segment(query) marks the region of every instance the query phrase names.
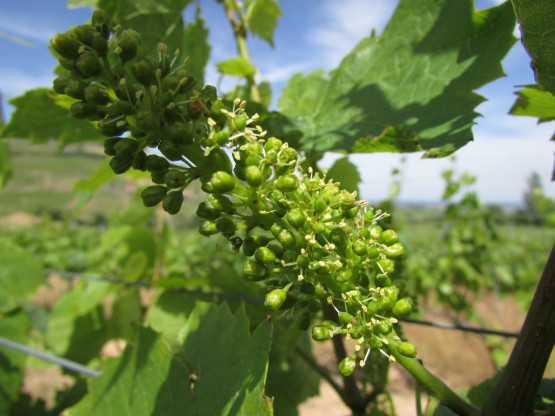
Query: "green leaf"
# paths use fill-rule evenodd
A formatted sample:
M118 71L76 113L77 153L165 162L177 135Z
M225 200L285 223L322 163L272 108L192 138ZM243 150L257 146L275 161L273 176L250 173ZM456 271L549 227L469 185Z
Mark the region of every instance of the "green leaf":
M423 150L419 143L419 140L416 133L412 131L407 131L400 127L389 126L377 137L370 136L359 139L354 145L351 151L354 153L390 152L396 153L399 152L403 153L420 151Z
M0 414L5 415L9 414L8 410L13 402L17 400L23 381L25 364L27 356L23 353L12 349L2 345L0 348ZM12 341L25 345L27 342L27 334L30 328L29 321L26 314L21 311L3 315L0 318L0 332L1 336Z
M168 290L159 293L155 300L154 305L148 309L147 315L145 320L145 324L150 326L155 330L161 333L172 348L178 345L177 341L179 332L186 322L196 303L195 297L186 294L175 290Z
M263 394L267 371L271 332L271 325L267 322L263 322L250 333L248 319L243 304L233 316L226 304L216 305L199 303L179 335L183 342L184 357L196 378L191 400L193 405L189 410L189 414L224 415L272 415L272 406L270 400Z
M222 74L235 76L246 77L254 76L256 72L256 68L246 59L242 57L236 57L221 62L216 64L217 68Z
M42 266L30 252L23 248L15 244L6 238L0 238L0 308L0 312L4 312L9 310L18 305L22 301L35 292L38 286L45 283L45 278L43 273Z
M264 81L259 84L258 85L259 92L261 97L261 103L264 107L268 108L270 106L272 99L272 94L271 85L268 81Z
M89 7L94 8L98 7L98 0L69 0L65 3L68 8L79 7Z
M251 0L247 5L246 16L247 26L252 33L257 35L268 42L272 47L274 46L273 39L274 30L277 25L277 20L282 14L282 12L277 1L275 0Z
M200 8L197 8L194 22L189 23L186 28L181 52L181 56L191 57L187 65L187 69L198 79L197 84L200 86L204 85L204 76L205 68L209 60L210 48L208 41L208 30L204 25L204 20L200 16Z
M110 290L111 285L104 282L89 282L79 281L73 289L57 301L50 315L46 337L46 342L54 352L81 363L86 363L90 360L97 357L102 347L107 340L106 320L101 302Z
M541 88L550 92L555 95L555 32L553 29L553 23L555 20L555 3L551 0L512 0L515 13L519 22L522 36L522 40L525 47L532 59L531 65L535 73L536 81Z
M393 16L382 34L365 38L344 58L339 67L325 78L323 71L316 71L305 76L296 74L284 89L278 103L279 107L303 134L301 141L303 149L310 153L337 150L353 151L354 144L362 137L379 137L389 125L413 132L423 150L434 149L433 155L449 154L472 140L472 126L477 113L473 110L484 98L472 91L503 75L501 60L514 43L513 31L515 20L511 5L507 3L489 9L474 11L472 0L401 0Z
M178 48L186 57L188 52L184 49L185 35L184 21L182 17L183 11L193 0L120 0L116 2L109 0L99 0L99 7L107 11L111 16L114 23L120 24L125 28L133 29L141 33L141 42L138 55L148 55L155 56L158 44L162 43L166 44L170 54Z
M22 138L29 139L36 143L44 143L50 140L59 140L62 145L86 141L100 140L102 137L93 124L71 118L69 111L62 106L69 106L64 97L58 96L50 89L40 88L25 92L22 96L16 97L9 101L16 108L10 120L3 130L1 136L7 138Z
M468 393L467 396L471 404L477 407L481 408L485 404L487 400L491 395L501 376L501 371L500 371L491 378L484 381L478 385L471 388Z
M515 115L538 117L540 122L545 122L555 120L555 96L548 92L542 90L535 86L529 86L515 93L518 97L509 113Z
M359 189L358 187L361 182L361 178L357 167L345 156L335 161L334 165L328 170L326 179L333 179L334 182L341 182L341 187L349 192L355 192L359 193Z
M308 398L313 396L317 396L319 392L320 376L300 355L295 348L299 348L307 356L313 359L311 337L307 331L301 331L296 328L297 322L290 321L286 324L280 322L286 331L275 331L275 338L272 344L266 389L269 395L274 397L274 410L276 415L285 416L298 416L298 406ZM299 377L300 373L304 376Z
M90 416L102 414L106 416L125 415L145 416L154 415L174 415L195 414L189 412L189 402L188 398L190 388L187 369L176 360L160 335L150 329L138 327L133 342L126 347L122 356L116 359L110 358L106 360L104 369L101 376L90 381L88 395L74 407L70 409L70 414L74 416Z
M136 416L165 415L169 416L189 414L194 415L235 415L239 414L258 415L271 414L271 404L263 394L271 329L267 323L260 324L250 335L248 320L242 307L233 316L225 304L218 306L199 303L193 312L185 328L183 350L174 355L160 334L148 328L138 327L133 341L128 345L120 358L107 360L102 375L90 381L88 395L69 412L74 416L101 415L111 416L132 414Z
M12 176L12 170L10 154L8 143L4 139L0 143L0 191L4 187L7 182Z
M109 164L109 159L105 159L103 162L91 177L76 182L73 187L74 191L83 191L94 192L112 180L117 176L113 171Z

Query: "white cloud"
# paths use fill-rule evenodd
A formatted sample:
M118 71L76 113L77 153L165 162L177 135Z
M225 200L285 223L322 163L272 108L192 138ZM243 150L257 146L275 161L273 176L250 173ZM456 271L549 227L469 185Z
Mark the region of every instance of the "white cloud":
M262 68L260 78L267 81L272 82L283 82L288 80L295 74L306 70L310 68L310 64L307 62L301 62L297 63L291 63L291 64L268 66L268 71Z
M41 87L51 87L54 76L50 70L36 75L27 74L19 71L5 70L0 69L0 89L4 97L8 99L12 97L20 95L26 90Z
M322 2L318 12L320 16L321 24L311 30L308 35L311 42L318 46L322 46L325 57L326 68L335 68L341 60L362 38L371 34L372 29L375 29L378 33L382 31L394 11L397 2L390 0L346 0L341 2L334 0L327 0Z
M38 16L32 14L24 15L26 17L14 15L2 14L0 17L0 30L10 35L15 36L30 41L37 42L41 44L47 44L51 38L58 32L52 27L48 21L44 21Z

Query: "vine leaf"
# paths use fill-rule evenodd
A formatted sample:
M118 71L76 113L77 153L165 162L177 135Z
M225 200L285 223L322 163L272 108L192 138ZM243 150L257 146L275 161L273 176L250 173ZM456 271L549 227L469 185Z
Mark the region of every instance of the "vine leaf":
M256 72L256 68L250 63L250 61L242 57L236 57L221 62L216 65L219 71L223 74L235 76L244 77L254 76Z
M326 180L331 179L335 182L340 182L343 189L344 189L351 193L355 191L358 193L360 192L358 186L362 181L357 167L345 156L335 161L332 167L327 172Z
M38 287L45 282L43 271L40 262L33 257L32 253L10 241L8 238L0 238L0 279L0 284L2 288L0 292L0 312L6 312L17 306L23 300L35 292Z
M262 392L266 376L271 328L267 323L261 323L251 334L244 306L233 315L225 303L219 306L199 303L193 311L182 332L183 347L174 354L160 334L149 328L137 327L134 339L126 348L121 357L107 360L102 375L90 382L88 395L70 411L72 415L81 416L102 414L106 416L132 414L137 416L164 415L170 416L187 414L228 415L245 414L262 415L271 414L271 404Z
M18 351L8 348L2 347L0 350L0 360L2 371L0 371L0 414L5 415L10 414L9 408L17 401L23 381L25 369L26 355ZM30 328L29 320L25 312L19 311L20 312L2 315L0 318L0 334L11 341L20 343L25 345L27 342L27 334Z
M521 90L520 90L515 93L518 97L513 106L510 110L510 114L516 115L537 117L539 122L546 122L555 120L555 96L546 91L542 90L536 86L529 86Z
M414 152L423 150L419 143L418 135L413 131L407 131L401 127L389 126L377 137L370 136L359 139L354 145L351 152L358 153L387 152L404 152Z
M272 415L272 407L269 398L264 395L264 387L267 374L271 332L271 327L268 322L263 322L256 327L253 332L249 333L249 321L246 314L244 304L232 315L226 303L219 305L199 303L183 328L180 334L185 359L192 370L196 380L190 397L191 403L190 414L225 415Z
M402 0L381 36L365 37L343 60L338 68L325 77L323 71L315 71L305 76L296 74L284 89L278 105L284 114L291 119L303 135L300 143L306 152L339 151L354 151L353 147L361 137L379 137L387 126L397 126L400 137L393 139L401 141L406 131L414 131L423 150L434 149L435 155L441 156L451 153L472 140L472 126L478 114L473 109L485 99L472 91L504 75L501 64L502 59L515 42L512 32L515 24L514 11L509 3L475 12L472 0ZM380 147L366 149L370 151L385 151Z
M10 154L8 143L5 141L0 141L0 192L6 184L8 180L12 177L12 170Z
M56 96L53 90L43 88L26 91L22 96L13 98L9 101L15 108L9 123L4 126L1 136L7 138L24 138L29 139L36 143L44 143L48 141L57 139L63 145L85 141L92 141L102 139L101 135L94 127L92 123L85 123L81 120L73 119L68 111L69 103L58 101L63 96Z
M522 41L528 53L532 57L531 65L535 73L536 81L541 88L555 95L555 32L553 29L553 23L555 20L555 3L551 0L512 0L516 16L519 22L522 36Z
M273 39L274 30L277 25L277 20L282 14L282 12L277 1L275 0L248 0L246 3L246 15L247 25L251 32L257 35L268 42L272 47L274 46Z

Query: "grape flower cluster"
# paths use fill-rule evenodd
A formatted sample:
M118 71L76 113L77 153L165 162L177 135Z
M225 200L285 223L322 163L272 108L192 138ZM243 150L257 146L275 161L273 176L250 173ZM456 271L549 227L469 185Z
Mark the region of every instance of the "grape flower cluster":
M106 136L104 148L114 172L120 174L132 169L150 172L153 184L143 190L141 194L145 206L161 205L171 215L179 212L183 202L183 191L193 180L199 180L207 196L195 213L202 219L198 231L205 236L221 233L245 257L244 272L246 279L263 284L267 291L264 305L271 310L297 311L299 328L307 330L323 308L330 308L337 313L337 320L325 320L312 327L312 338L317 341L326 341L339 334L357 340L355 353L345 358L339 366L342 375L352 375L357 364L364 366L372 350L394 358L386 352L392 342L401 354L411 357L416 356L416 347L396 337L393 324L412 310L412 299L401 296L404 288L402 281L392 279L396 259L405 253L394 229L382 229L378 222L389 214L374 209L322 173L308 166L295 149L276 137L267 137L267 132L257 125L258 115L249 116L245 110L246 103L238 99L227 105L210 85L196 89L196 79L187 69L187 59L179 60L179 51L169 55L165 44L159 44L156 56L138 56L140 37L138 32L112 25L106 12L98 10L93 13L91 23L74 27L67 32L55 35L50 44L66 73L53 80L54 91L76 99L69 109L73 117L95 122L100 133ZM162 156L152 154L155 147Z

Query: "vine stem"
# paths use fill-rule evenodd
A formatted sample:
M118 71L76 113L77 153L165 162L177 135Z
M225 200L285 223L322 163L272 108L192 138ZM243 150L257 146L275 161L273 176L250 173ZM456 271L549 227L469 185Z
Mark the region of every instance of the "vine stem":
M388 337L389 343L387 346L389 352L417 381L427 389L429 393L429 397L435 397L439 402L452 410L459 415L464 416L480 416L480 410L464 400L452 390L441 380L428 371L417 359L404 356L397 350L397 342L393 340L393 336Z
M532 415L534 411L534 401L548 361L555 344L555 244L551 251L517 341L506 366L502 371L501 377L493 392L484 405L483 416L508 416L517 415L521 416Z
M246 39L247 34L245 20L242 10L235 0L227 2L219 0L222 3L225 9L227 18L232 26L237 45L238 51L240 56L250 63L252 63L248 49ZM262 102L259 89L255 82L253 75L245 77L251 94L251 99L258 103ZM236 19L235 13L237 13L239 20Z

